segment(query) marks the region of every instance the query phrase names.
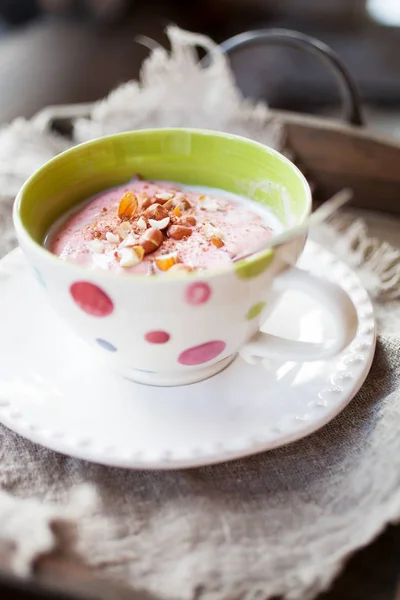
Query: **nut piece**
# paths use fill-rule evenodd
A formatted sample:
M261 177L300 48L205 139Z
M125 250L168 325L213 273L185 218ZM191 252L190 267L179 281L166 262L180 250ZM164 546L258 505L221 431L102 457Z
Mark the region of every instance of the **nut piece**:
M191 273L195 270L193 268L185 264L181 263L177 263L170 268L168 272L171 273Z
M101 254L103 252L104 248L103 244L99 239L95 239L86 243L87 246L90 251L97 254Z
M169 210L173 209L176 203L175 200L175 198L174 197L169 200L163 205L165 209L169 211Z
M146 197L148 198L144 200L141 206L141 207L144 211L146 209L153 204L158 203L160 202L154 197Z
M160 220L149 219L149 225L154 228L161 230L165 229L169 224L170 220L170 219L169 215L165 218Z
M155 196L156 200L162 204L163 204L170 200L174 197L174 194L173 193L165 192L158 192L160 193L156 193Z
M148 254L158 249L162 245L164 238L162 233L160 230L150 227L152 228L147 229L145 233L140 237L138 243L143 249L145 254Z
M119 248L130 247L132 247L136 245L137 243L137 237L135 234L131 233L129 234L128 234L126 238L119 244Z
M135 253L139 259L141 261L142 261L145 253L144 254L144 250L142 246L136 245L138 246L134 246L132 249Z
M132 226L129 222L125 221L123 222L122 222L118 228L118 234L121 239L125 239L132 231Z
M142 215L138 220L137 223L138 230L139 229L143 231L147 229L147 224L145 219L144 219Z
M210 240L213 245L218 248L220 248L224 246L224 242L218 237L214 236L212 236Z
M217 211L221 210L221 208L217 201L213 198L208 197L210 196L205 195L201 195L198 199L198 206L199 206L201 210L206 210L214 212Z
M173 210L173 215L177 217L181 217L182 213L180 208L181 207L177 205Z
M204 225L203 231L206 238L206 239L211 240L211 238L216 237L222 240L224 238L224 234L221 230L214 226L210 223L208 223Z
M140 206L143 210L147 208L152 203L152 199L147 196L148 195L144 193L140 193L137 197L140 203Z
M168 237L169 237L175 240L180 240L186 237L190 237L192 233L192 229L190 227L182 225L171 225L167 231Z
M140 262L141 260L133 248L123 248L118 251L118 256L120 260L119 265L126 268L134 266Z
M175 200L175 207L173 211L173 213L176 217L180 217L184 211L185 211L191 208L191 205L187 199L183 197L184 198L179 198L178 202L176 202L176 197Z
M183 198L179 203L179 208L183 211L187 210L191 208L191 205L189 201L185 198Z
M113 244L119 243L119 237L113 233L109 231L106 234L106 240L111 243L115 243Z
M149 219L156 220L158 221L164 219L168 216L168 212L162 205L158 203L154 203L147 208L145 212L145 216Z
M188 216L184 216L180 219L178 224L190 226L195 226L197 222L195 217L190 215L186 215Z
M118 216L120 219L127 218L131 218L136 212L138 208L138 202L136 196L130 191L126 191L118 205Z
M171 268L178 263L178 254L177 252L173 252L171 253L159 256L155 259L155 263L158 268L162 271L167 271Z

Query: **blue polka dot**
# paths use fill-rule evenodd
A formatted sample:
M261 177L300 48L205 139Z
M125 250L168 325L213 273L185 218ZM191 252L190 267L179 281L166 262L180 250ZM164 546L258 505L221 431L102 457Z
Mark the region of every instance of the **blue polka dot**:
M103 339L99 338L97 338L96 341L102 348L111 352L116 352L117 350L117 348L109 342Z
M35 266L33 269L36 277L41 286L46 287L46 284L41 273L40 272Z

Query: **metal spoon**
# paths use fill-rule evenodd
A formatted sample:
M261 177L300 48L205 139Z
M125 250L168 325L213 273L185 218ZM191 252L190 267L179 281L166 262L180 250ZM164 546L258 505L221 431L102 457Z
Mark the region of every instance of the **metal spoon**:
M268 249L277 247L292 241L307 231L310 227L321 223L331 217L335 212L352 199L354 193L349 189L343 189L323 204L315 211L300 225L274 236L266 242L260 245L233 257L232 262L236 262L255 254Z

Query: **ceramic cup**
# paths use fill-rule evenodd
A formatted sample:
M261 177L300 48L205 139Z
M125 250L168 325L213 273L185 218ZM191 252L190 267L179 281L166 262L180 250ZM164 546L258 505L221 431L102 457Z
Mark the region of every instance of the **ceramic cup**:
M186 384L202 380L222 370L239 353L250 362L270 358L304 361L324 359L341 351L353 338L356 328L356 313L351 301L341 288L294 267L304 245L305 236L274 251L265 251L222 270L164 276L123 276L108 272L90 270L61 260L43 247L43 240L50 227L62 214L93 194L128 181L137 172L147 179L158 179L223 189L246 196L253 202L266 205L286 229L303 222L311 211L311 196L309 186L300 171L286 158L270 148L244 138L210 131L179 129L159 129L123 133L85 143L61 154L43 166L25 183L16 200L14 211L14 222L21 247L56 310L72 328L122 374L138 382L162 386ZM337 339L314 344L283 339L259 332L259 328L283 292L292 288L300 289L322 302L336 321Z

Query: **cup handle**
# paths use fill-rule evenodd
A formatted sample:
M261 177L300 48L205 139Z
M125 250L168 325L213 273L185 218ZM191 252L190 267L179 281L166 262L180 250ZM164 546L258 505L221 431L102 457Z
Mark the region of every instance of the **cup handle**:
M263 359L292 360L302 362L327 359L340 353L354 338L357 328L357 315L354 305L345 291L339 286L327 280L319 278L296 267L292 267L276 277L273 290L279 293L295 289L309 294L329 310L334 320L337 334L335 339L319 343L294 341L258 331L240 351L239 353L246 362L255 363Z

